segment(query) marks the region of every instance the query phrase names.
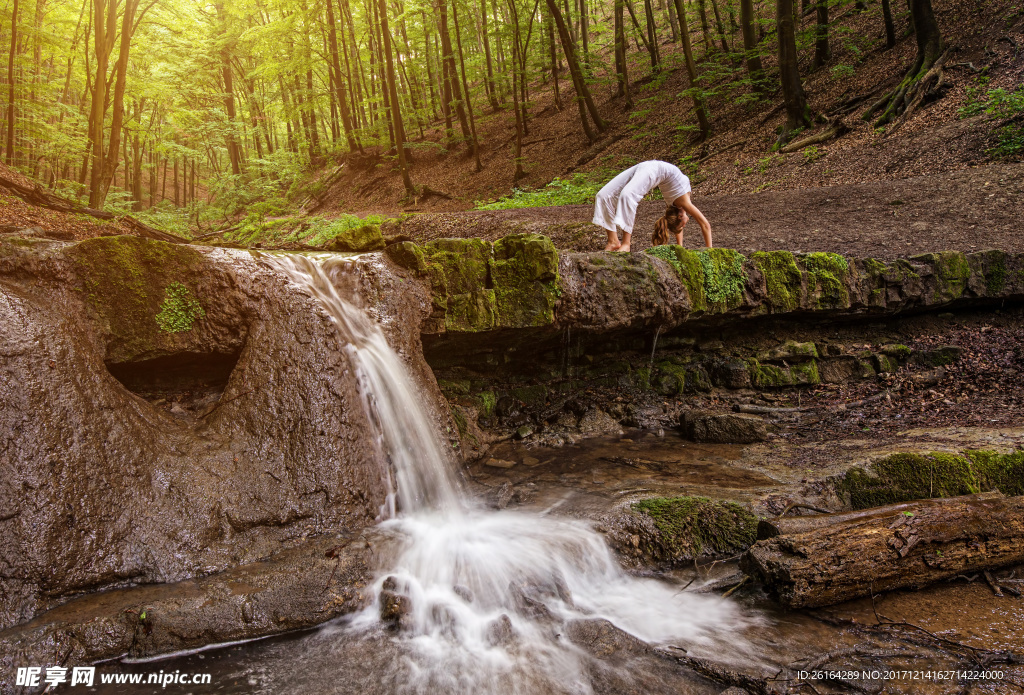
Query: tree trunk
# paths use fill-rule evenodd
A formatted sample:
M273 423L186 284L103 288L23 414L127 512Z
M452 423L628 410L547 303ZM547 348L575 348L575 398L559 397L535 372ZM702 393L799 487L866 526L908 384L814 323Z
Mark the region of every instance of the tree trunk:
M586 121L586 113L590 115L598 132L603 132L608 127L598 111L592 95L586 83L576 55L574 46L569 34L568 28L563 18L555 0L546 0L548 8L556 24L560 41L577 93L577 100L584 125L584 131L592 143L595 139ZM584 105L587 110L584 114Z
M522 112L520 108L518 81L524 77L519 72L520 61L519 56L520 44L518 14L514 5L515 0L508 0L509 6L513 16L513 58L512 87L513 105L515 113L515 124L516 128L514 157L515 167L513 184L526 176L522 163L522 151L525 126ZM581 106L581 115L584 119L584 127L589 127Z
M826 606L883 591L909 587L920 587L961 574L990 570L1024 562L1024 497L1007 498L997 493L919 501L843 514L804 517L809 521L787 526L785 519L777 524L777 536L756 542L744 555L740 564L745 573L760 578L787 609ZM758 535L770 535L773 530L761 528Z
M334 0L326 0L329 50L336 80L335 86L336 90L336 96L340 113L342 125L349 151L362 151L361 145L354 137L349 105L349 97L346 93L342 80L341 62L339 56L335 15L333 8Z
M709 26L706 8L706 0L697 0L699 14L701 23L702 35L705 46L705 55L711 52L712 48L711 36Z
M764 71L758 47L758 43L754 27L754 13L753 0L740 0L740 17L742 34L746 56L747 69L755 90L762 93L767 91L764 81Z
M447 5L445 0L435 0L434 4L439 20L440 35L443 53L443 60L445 65L453 101L463 137L472 146L472 135L463 100L462 91L459 86L459 79L452 45L448 28Z
M680 22L680 28L685 60L690 83L690 87L695 113L701 133L701 140L706 139L710 133L710 124L706 106L696 83L697 73L689 33L684 0L674 0Z
M554 23L549 13L546 19L546 30L548 41L550 60L550 66L553 82L554 106L557 111L561 111L563 108L559 86L559 69L554 32Z
M823 67L831 58L831 52L829 36L829 13L828 0L817 0L816 5L816 31L815 52L812 64L812 70Z
M466 106L468 110L469 120L470 124L472 153L475 159L475 168L477 172L481 171L483 167L480 159L479 144L475 127L475 119L472 104L469 98L470 94L466 74L464 58L461 40L461 33L458 15L457 4L453 4L452 9L456 35L456 45L458 49L463 91L466 96Z
M915 62L902 81L894 90L870 107L863 117L867 121L880 109L884 109L881 116L874 122L875 128L884 126L905 114L912 113L932 88L943 83L942 65L949 53L944 50L942 38L930 0L909 0L912 12L911 17L918 49Z
M779 145L785 144L793 130L803 126L809 126L811 122L810 115L798 68L798 58L795 37L794 4L793 0L777 0L777 15L780 79L787 119L779 138Z
M19 0L14 0L12 11L10 48L8 70L8 102L6 112L7 124L5 161L11 167L14 163L15 103L15 72L14 67L18 40L17 31L17 24L19 5Z
M586 0L579 0L580 35L582 43L583 53L583 65L589 67L589 54L590 50L589 41L589 20Z
M886 48L893 48L896 44L895 28L892 14L890 0L881 0L884 25L886 40Z
M625 4L624 0L614 0L614 45L617 80L617 90L616 97L625 97L624 109L628 111L633 108L628 72L628 65L626 52L627 46L624 22L624 14Z
M131 39L134 29L134 16L138 6L138 0L126 0L123 11L119 53L115 68L114 92L110 104L112 109L109 146L105 155L102 152L102 136L103 114L101 109L98 127L100 147L101 147L99 161L94 161L93 168L92 185L90 191L90 208L102 209L110 186L113 180L118 164L124 107L124 96ZM111 29L116 19L116 9L111 6L111 16L108 20ZM113 43L113 31L108 38ZM102 3L97 0L97 7Z
M729 54L730 52L717 2L717 0L711 0L712 7L715 19L716 29L720 39L723 51Z
M490 45L490 40L487 19L487 5L486 0L481 0L481 9L482 34L486 65L486 82L489 102L493 111L499 110L499 102L494 77Z
M388 90L390 95L392 120L396 139L396 147L399 165L406 193L409 198L413 198L416 192L411 179L405 154L405 141L399 101L397 92L395 71L392 56L392 49L385 0L378 0L379 12L379 19L382 37Z
M660 71L660 54L657 39L652 0L644 0L644 4L647 35L647 44L651 59L652 71L656 73Z

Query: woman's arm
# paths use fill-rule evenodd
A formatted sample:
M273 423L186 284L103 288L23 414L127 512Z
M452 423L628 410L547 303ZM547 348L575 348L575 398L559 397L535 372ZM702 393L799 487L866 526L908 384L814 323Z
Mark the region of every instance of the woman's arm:
M712 231L711 226L707 219L701 212L692 202L690 193L686 193L681 199L681 205L677 199L676 203L677 207L680 207L697 221L700 226L704 239L705 244L707 248L712 248Z

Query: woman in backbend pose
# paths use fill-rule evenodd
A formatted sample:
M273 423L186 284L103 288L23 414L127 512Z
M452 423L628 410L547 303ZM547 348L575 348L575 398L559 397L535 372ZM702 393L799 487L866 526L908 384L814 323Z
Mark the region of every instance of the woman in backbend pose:
M620 173L601 189L596 196L594 223L608 231L608 243L605 250L626 252L630 250L631 236L638 204L647 193L658 187L668 205L665 214L655 223L654 246L668 243L670 234L675 236L675 244L681 244L683 229L691 215L698 221L707 247L712 247L711 226L703 214L692 204L690 179L678 167L663 161L653 160L640 163ZM617 226L623 230L623 241L619 241Z

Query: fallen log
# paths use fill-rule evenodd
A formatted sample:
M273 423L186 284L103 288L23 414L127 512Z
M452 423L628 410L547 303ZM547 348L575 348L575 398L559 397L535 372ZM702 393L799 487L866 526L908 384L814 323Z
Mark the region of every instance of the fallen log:
M998 492L952 498L916 501L847 513L786 518L764 523L758 529L758 537L775 535L758 541L741 557L740 566L744 572L762 581L786 608L819 607L898 588L918 588L965 573L985 571L1024 562L1024 497L1004 497Z
M151 227L129 215L117 216L109 212L89 208L78 203L51 193L37 184L26 186L12 179L0 175L0 188L32 205L60 212L84 214L99 219L117 222L127 225L133 233L143 237L175 243L189 243L188 239Z

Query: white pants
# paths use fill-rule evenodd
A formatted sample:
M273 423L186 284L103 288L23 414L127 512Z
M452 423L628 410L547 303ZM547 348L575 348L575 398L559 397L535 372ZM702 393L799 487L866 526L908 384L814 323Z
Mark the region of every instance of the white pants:
M617 226L627 233L632 233L638 205L645 195L655 188L659 187L667 203L671 204L677 199L691 191L689 178L675 166L663 161L653 160L640 163L620 173L601 189L596 196L593 224L615 233Z
M632 233L638 204L643 198L657 183L653 176L645 176L639 171L642 165L636 165L617 175L597 193L593 223L613 233L619 226L625 233Z

